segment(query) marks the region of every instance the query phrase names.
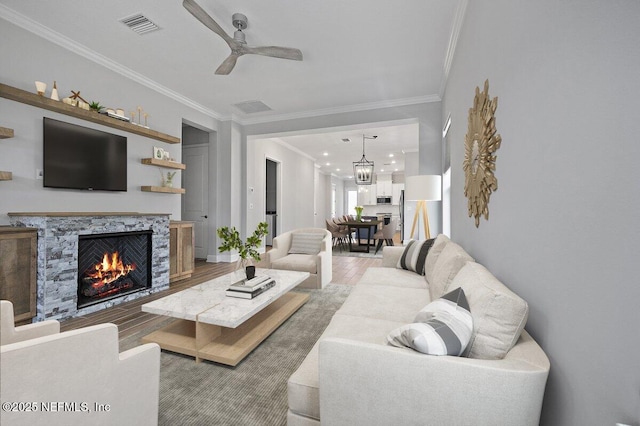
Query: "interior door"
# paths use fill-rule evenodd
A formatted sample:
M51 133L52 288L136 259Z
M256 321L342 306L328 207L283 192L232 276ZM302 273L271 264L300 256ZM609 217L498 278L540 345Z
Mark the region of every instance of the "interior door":
M209 201L208 197L209 165L209 146L183 146L182 162L187 166L183 173L183 186L187 191L182 197L182 220L194 222L195 257L207 259L208 253L208 249L209 215L208 211Z

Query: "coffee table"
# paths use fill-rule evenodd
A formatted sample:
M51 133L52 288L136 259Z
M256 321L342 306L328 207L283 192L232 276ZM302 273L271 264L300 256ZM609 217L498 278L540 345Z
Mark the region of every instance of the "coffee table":
M164 327L142 338L143 343L155 342L163 349L195 357L197 363L204 359L228 365L235 366L303 305L309 299L309 295L290 291L311 275L306 272L264 269L257 268L256 276L267 275L275 279L277 285L251 300L226 296L225 291L231 284L245 277L244 270L234 272L142 305L142 311L179 319Z

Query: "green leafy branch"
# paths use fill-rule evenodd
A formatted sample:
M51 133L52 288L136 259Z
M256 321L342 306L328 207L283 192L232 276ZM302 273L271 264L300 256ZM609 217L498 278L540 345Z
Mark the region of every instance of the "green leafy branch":
M268 224L265 222L260 222L252 235L247 238L246 242L243 242L238 231L235 227L221 227L217 229L217 235L222 241L222 245L217 248L221 252L237 250L240 258L245 259L252 257L255 261L260 261L260 255L256 248L260 245L263 237L267 235L268 231Z

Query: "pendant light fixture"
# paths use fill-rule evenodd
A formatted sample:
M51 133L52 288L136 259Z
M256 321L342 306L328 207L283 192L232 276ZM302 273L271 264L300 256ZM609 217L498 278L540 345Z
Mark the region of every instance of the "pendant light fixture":
M374 161L368 161L365 156L365 139L376 139L377 136L366 137L363 133L363 152L361 160L357 162L353 162L355 183L358 185L371 185L373 180L374 165Z

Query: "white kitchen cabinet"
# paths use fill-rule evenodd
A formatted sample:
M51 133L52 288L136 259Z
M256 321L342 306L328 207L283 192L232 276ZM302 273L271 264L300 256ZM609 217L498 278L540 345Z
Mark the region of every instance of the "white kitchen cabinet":
M376 205L377 201L376 184L370 185L360 185L358 188L358 205L364 206L369 205Z
M392 196L392 181L390 180L378 180L377 185L377 196L383 196L388 197Z

